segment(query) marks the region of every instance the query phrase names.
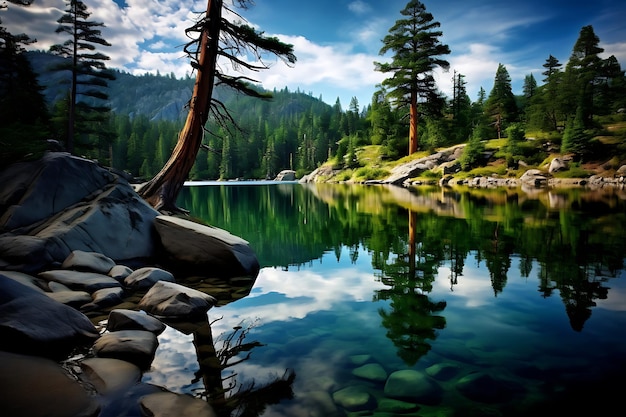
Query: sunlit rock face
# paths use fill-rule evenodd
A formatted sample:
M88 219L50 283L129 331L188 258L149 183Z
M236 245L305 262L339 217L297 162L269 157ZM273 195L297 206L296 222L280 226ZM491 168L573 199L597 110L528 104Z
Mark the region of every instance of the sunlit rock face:
M0 172L0 268L33 271L61 263L75 250L102 254L100 261L106 264L106 258L117 261L154 256L153 220L159 214L139 196L122 176L99 166L94 162L62 153L48 153L40 160L15 164Z

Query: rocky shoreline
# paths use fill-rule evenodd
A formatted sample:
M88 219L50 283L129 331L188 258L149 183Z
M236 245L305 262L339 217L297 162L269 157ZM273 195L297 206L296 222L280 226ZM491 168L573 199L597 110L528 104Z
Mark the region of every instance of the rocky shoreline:
M621 166L613 175L594 175L588 178L559 178L554 176L557 172L569 169L572 160L566 157L558 157L551 160L549 165L540 169L528 169L519 177L481 176L470 178L460 178L454 175L461 171L461 166L459 161L464 145L457 145L394 167L386 178L378 180L366 180L363 184L371 185L382 184L408 187L426 185L435 185L443 187L462 186L481 188L514 187L553 188L588 187L594 189L609 187L626 188L626 165ZM303 183L334 182L333 178L337 177L342 171L325 164L299 180ZM427 181L414 179L426 171L431 171L441 173L441 179Z
M208 402L141 382L142 373L149 369L159 344L158 337L168 324L206 320L207 311L229 292L228 298L244 297L251 287L259 270L258 260L246 241L221 230L181 218L158 213L140 198L123 176L89 161L63 153L47 153L42 160L12 165L0 173L0 355L0 409L9 416L171 416L212 416L216 414ZM237 281L232 287L216 284L217 281Z

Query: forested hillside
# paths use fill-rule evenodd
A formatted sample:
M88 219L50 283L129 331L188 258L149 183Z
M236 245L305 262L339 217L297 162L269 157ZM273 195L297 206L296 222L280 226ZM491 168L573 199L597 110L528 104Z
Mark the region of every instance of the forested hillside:
M537 60L544 70L539 74L527 74L522 95L514 95L511 89L511 79L505 65L499 64L490 91L483 88L473 101L467 94L465 76L455 71L453 97L447 97L440 93L437 99L419 103L418 150L428 153L445 146L467 143L461 162L464 172L501 160L495 172L514 176L517 166L537 167L554 153L570 155L576 175L585 175L583 164L590 161L616 167L626 161L626 78L616 57L600 58L602 50L591 26L583 27L568 62L562 63L551 55ZM408 155L408 108L397 103L382 86L374 95L370 103L358 103L355 97L346 107L338 101L332 106L311 95L285 89L271 92L273 99L263 100L234 94L231 90L218 86L213 97L229 110L233 123L221 128L210 118L196 163L190 175L192 179L249 179L272 178L283 169L293 169L302 175L327 162L336 168L357 169L364 159L356 158L363 146L374 145L378 150L374 168ZM107 117L101 122L77 125L75 153L95 159L144 179L153 176L167 161L187 112L186 106L194 83L193 78L177 79L170 74L136 76L113 70L115 79L108 83ZM11 63L24 81L14 81L10 72L3 79L5 94L0 102L0 140L3 144L0 156L3 164L37 154L43 147L44 139L54 139L63 145L67 122L68 74L54 69L60 58L39 51L16 55L27 55L30 64L17 60ZM42 93L48 108L32 107ZM484 160L486 140L493 140L488 150L493 160ZM384 169L373 169L367 175L384 176ZM27 79L28 71L36 75L38 82Z
M340 103L330 106L319 99L298 91L292 92L286 89L271 92L272 99L264 100L237 95L228 89L218 87L213 96L229 110L234 122L230 129L218 128L209 121L204 142L206 146L199 156L192 176L196 179L241 178L258 178L273 177L282 169L310 171L336 153L339 139L363 129L364 121L355 100L348 111L343 110ZM138 76L115 71L115 80L110 82L108 87L110 114L110 123L100 135L84 135L78 147L80 153L141 177L150 177L162 167L177 139L177 134L187 114L186 106L194 83L193 78L177 79L172 75L150 74ZM54 114L62 112L62 103L67 90L67 74L49 71L60 58L41 52L29 52L28 56L43 88L46 100Z

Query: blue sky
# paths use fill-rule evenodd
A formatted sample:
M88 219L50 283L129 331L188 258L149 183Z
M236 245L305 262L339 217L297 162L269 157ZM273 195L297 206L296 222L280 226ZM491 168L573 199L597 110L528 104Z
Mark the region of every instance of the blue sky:
M439 89L450 97L452 70L465 74L468 93L474 101L481 86L489 93L499 63L504 64L511 76L514 93L520 93L525 76L532 73L540 84L543 63L551 53L565 65L582 26L592 25L606 56L615 55L622 66L626 70L626 0L597 0L593 2L576 0L527 0L523 2L504 2L500 0L423 0L427 10L441 23L442 41L450 46L450 73L436 72ZM348 107L351 97L357 97L362 108L369 103L377 84L383 80L383 75L375 71L373 62L388 59L378 55L382 39L397 19L408 0L321 0L304 2L289 0L256 0L251 9L239 11L255 27L294 46L298 61L294 67L271 61L271 69L253 75L267 89L299 89L332 104L339 97L344 108ZM92 13L90 20L104 22L103 36L114 46L101 50L112 58L108 65L141 75L146 72L174 73L178 76L185 76L191 69L183 55L182 46L187 40L183 31L206 5L206 1L154 0L83 0ZM54 33L58 19L65 7L63 0L37 0L28 8L12 6L0 13L3 23L13 33L25 32L38 40L34 49L44 49L65 39Z

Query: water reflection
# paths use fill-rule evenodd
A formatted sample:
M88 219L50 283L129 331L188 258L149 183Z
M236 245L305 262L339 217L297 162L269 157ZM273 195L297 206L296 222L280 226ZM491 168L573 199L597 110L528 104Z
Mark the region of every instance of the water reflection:
M255 378L243 379L229 369L249 360L253 350L263 346L259 341L250 339L249 335L255 323L242 322L221 333L217 338L213 337L213 327L223 317L212 318L207 315L204 319L193 322L183 321L163 321L169 326L162 340L167 345L156 359L154 367L161 370L188 369L195 369L192 379L181 378L181 389L209 402L218 416L225 417L233 415L244 416L261 416L267 406L294 397L292 388L296 375L293 370L287 369L279 376L273 376L266 382L259 384ZM222 307L249 294L255 281L254 277L209 278L193 276L182 280L186 286L215 295L218 299L217 305ZM168 387L176 391L178 387L173 387L171 375L156 371L147 375L144 381ZM168 355L173 341L182 341L186 348L193 346L193 352L187 350L187 355ZM191 363L194 358L198 363ZM170 363L164 363L169 359Z
M358 385L375 397L379 405L384 397L381 383L363 382L351 375L355 356L383 365L387 373L406 368L424 371L439 363L456 367L459 376L438 382L446 391L442 405L458 410L474 407L455 385L475 372L487 372L522 389L513 393L527 404L551 394L560 401L580 389L576 381L593 381L610 392L612 384L624 387L610 369L624 369L624 339L620 330L626 323L625 312L624 257L626 250L626 197L617 191L603 194L576 191L527 194L518 190L409 190L397 187L379 187L289 184L239 187L231 185L186 188L178 203L211 224L248 239L264 266L250 295L221 310L225 318L214 325L225 332L244 319L259 317L262 325L255 335L265 347L255 350L254 364L245 363L236 370L243 377L295 369L299 376L293 386L297 398L275 407L267 415L295 415L305 405L310 408L334 402L327 396L343 385ZM523 409L505 415L524 415Z

